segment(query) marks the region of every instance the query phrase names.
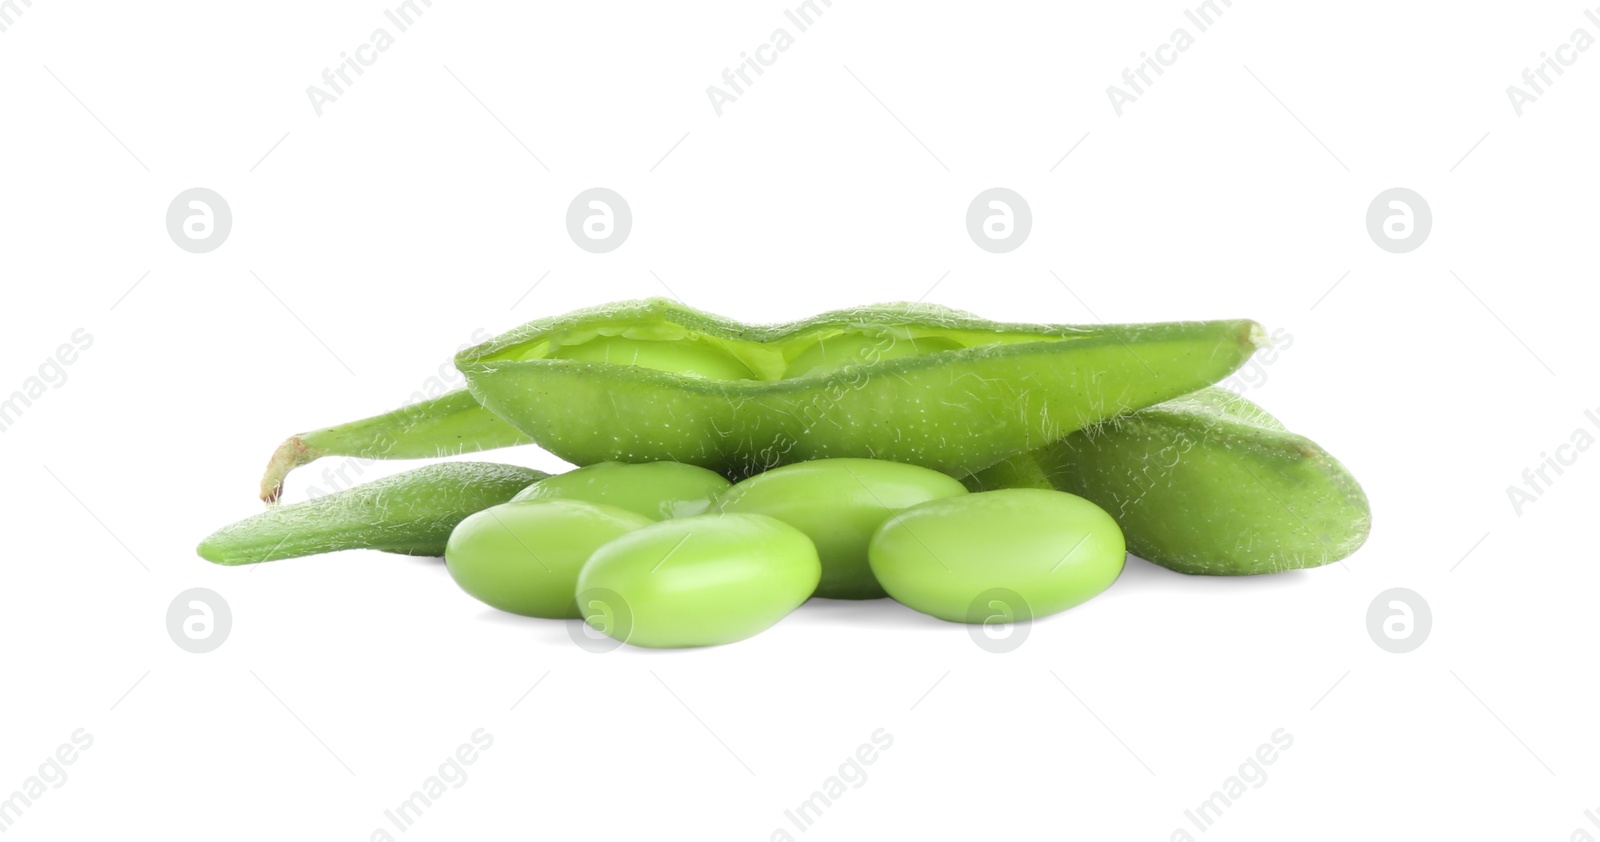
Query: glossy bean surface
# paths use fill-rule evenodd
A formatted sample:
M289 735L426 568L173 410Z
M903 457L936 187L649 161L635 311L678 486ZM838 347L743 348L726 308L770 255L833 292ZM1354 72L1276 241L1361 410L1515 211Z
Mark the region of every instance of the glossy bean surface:
M488 605L510 613L543 618L576 618L580 616L575 598L576 583L581 567L598 548L621 536L653 523L647 517L618 507L572 500L508 502L479 512L463 520L451 534L444 552L450 575L464 591Z
M1102 509L1081 497L1053 490L1016 488L945 498L915 506L885 523L872 538L869 554L872 571L891 596L911 608L949 621L967 622L982 599L1001 588L1015 595L1021 603L1010 607L1022 618L1037 618L1069 609L1104 591L1118 578L1127 556L1123 536L1115 521Z
M887 595L873 575L868 562L868 545L874 532L895 513L930 500L966 494L965 486L946 474L913 465L872 459L842 458L804 462L780 467L744 480L727 491L716 505L723 512L764 514L786 522L805 533L815 543L822 565L822 575L816 596L845 599L881 598Z
M618 506L656 520L705 513L730 485L726 479L712 471L697 466L672 462L653 462L634 464L605 461L539 480L517 494L513 500L570 499Z
M596 629L619 640L642 647L671 648L716 645L743 640L775 624L811 596L822 572L815 547L804 533L774 518L751 514L712 514L662 521L622 536L597 550L578 576L578 601L585 620Z

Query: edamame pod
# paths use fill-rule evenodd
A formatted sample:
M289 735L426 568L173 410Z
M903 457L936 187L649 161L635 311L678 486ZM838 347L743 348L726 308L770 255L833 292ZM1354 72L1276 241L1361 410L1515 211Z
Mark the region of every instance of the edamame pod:
M547 476L545 472L509 465L473 462L454 462L426 466L305 502L274 507L221 529L203 540L196 551L206 560L225 565L242 565L351 549L375 549L410 555L441 556L453 528L469 515L507 501L526 486Z
M1282 424L1254 404L1220 388L1209 388L1081 430L1054 444L1012 458L968 478L968 488L1051 487L1083 496L1105 508L1123 528L1130 552L1168 568L1188 574L1246 575L1320 566L1346 558L1363 544L1371 527L1367 497L1351 474L1315 442L1285 430Z
M396 412L291 438L274 458L262 486L270 492L290 469L322 454L347 453L385 457L535 443L572 463L678 461L739 479L782 464L832 457L888 458L961 476L1053 441L1087 425L1212 384L1236 370L1266 339L1260 326L1249 320L1082 326L997 323L933 305L883 305L833 312L781 326L749 326L660 299L616 304L537 321L463 351L455 358L471 389Z

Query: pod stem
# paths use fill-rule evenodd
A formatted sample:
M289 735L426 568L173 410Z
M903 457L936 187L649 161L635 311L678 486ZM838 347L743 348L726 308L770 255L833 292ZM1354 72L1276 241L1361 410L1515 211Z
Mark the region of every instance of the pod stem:
M275 504L281 497L285 480L290 472L325 455L324 451L307 446L300 435L294 435L282 443L274 452L268 462L260 487L260 499L268 505Z
M458 390L379 415L291 436L273 452L260 485L260 499L271 505L282 496L284 482L290 471L326 456L335 455L366 459L405 459L428 458L494 449L530 443L529 437L480 405L467 390Z

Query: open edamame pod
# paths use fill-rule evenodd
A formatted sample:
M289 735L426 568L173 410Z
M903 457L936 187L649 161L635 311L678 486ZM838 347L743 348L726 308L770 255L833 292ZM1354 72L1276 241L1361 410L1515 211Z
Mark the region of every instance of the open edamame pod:
M1209 388L1080 430L1046 447L1008 459L965 480L972 490L1014 487L1054 488L1087 498L1108 511L1124 531L1130 553L1187 574L1246 575L1320 566L1346 558L1364 543L1370 528L1370 511L1365 494L1352 475L1315 442L1287 431L1281 423L1251 402L1219 388Z
M394 413L296 436L279 449L262 484L267 497L292 467L329 453L395 458L533 442L572 463L669 461L699 465L736 479L787 463L834 457L885 458L961 475L1059 439L1084 426L1210 385L1236 370L1266 339L1260 326L1249 320L1082 326L996 323L933 305L883 305L838 311L779 326L749 326L660 299L614 304L530 323L465 351L455 359L470 388Z
M225 565L243 565L350 549L375 549L409 555L442 556L453 528L470 515L508 501L522 489L548 476L545 472L509 465L473 462L456 462L430 465L308 501L272 508L218 530L199 544L198 554L206 560Z

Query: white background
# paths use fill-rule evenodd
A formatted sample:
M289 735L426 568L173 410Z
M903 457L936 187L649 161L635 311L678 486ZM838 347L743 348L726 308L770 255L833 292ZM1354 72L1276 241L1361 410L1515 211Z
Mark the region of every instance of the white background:
M605 837L884 839L1005 836L1167 840L1177 828L1210 839L1568 838L1600 804L1593 667L1597 454L1583 453L1538 501L1515 512L1505 492L1600 409L1594 369L1595 115L1600 49L1584 52L1519 118L1504 89L1581 27L1600 35L1579 4L1237 3L1119 117L1104 90L1186 21L1183 3L919 5L838 1L719 117L704 90L786 21L781 3L500 4L439 1L319 117L304 90L386 22L383 4L34 3L0 32L0 283L5 295L0 398L25 384L78 328L94 342L0 437L7 560L0 567L0 797L12 792L80 727L94 742L6 832L6 838L364 839L479 727L494 743L405 835L409 839ZM268 453L286 434L398 407L473 336L590 304L671 293L694 306L749 321L789 320L839 306L922 297L997 319L1080 323L1250 317L1293 338L1248 394L1339 456L1366 486L1375 516L1370 543L1341 567L1241 580L1185 578L1134 559L1109 593L1037 625L1017 652L988 654L956 626L890 604L811 603L757 639L704 651L587 653L558 624L500 616L457 591L440 562L358 552L237 569L208 566L192 549L213 528L256 511L255 481ZM563 225L570 199L595 185L617 189L633 207L633 235L609 255L578 250ZM1033 210L1032 236L1008 255L980 251L963 230L967 203L994 185L1018 190ZM208 255L180 251L163 228L168 203L195 185L219 191L234 211L232 236ZM1409 255L1379 250L1364 228L1368 203L1395 185L1417 190L1433 208L1432 236ZM213 588L232 606L232 635L212 654L188 654L167 638L167 605L189 587ZM1432 606L1433 632L1415 653L1390 655L1367 636L1367 606L1389 587L1411 587ZM1185 818L1281 727L1294 743L1203 835ZM880 728L894 744L803 834L785 818ZM329 486L320 463L290 480L289 500ZM491 457L556 470L556 459L527 447ZM411 465L365 465L363 480Z

